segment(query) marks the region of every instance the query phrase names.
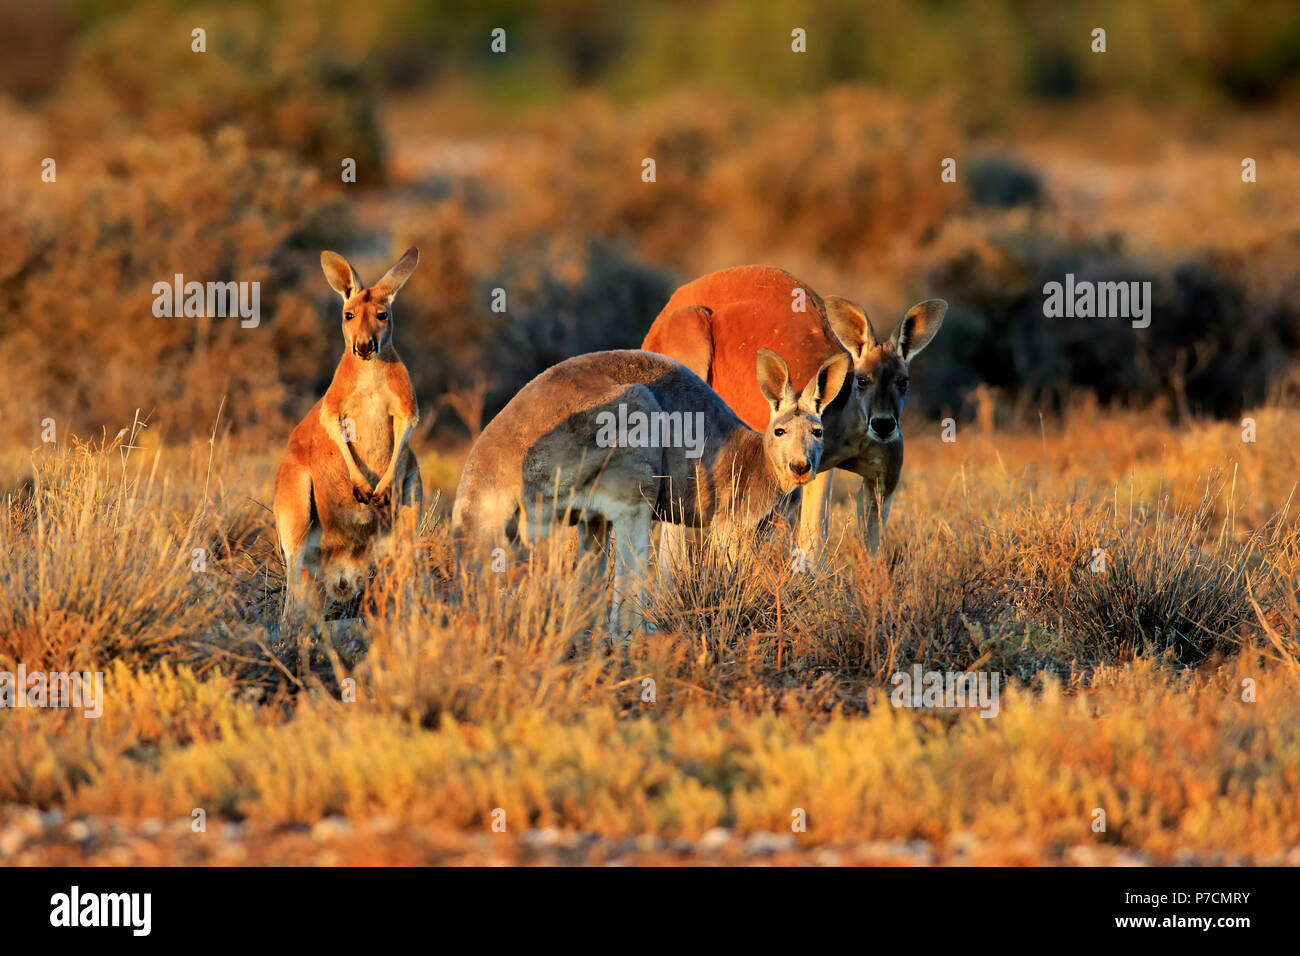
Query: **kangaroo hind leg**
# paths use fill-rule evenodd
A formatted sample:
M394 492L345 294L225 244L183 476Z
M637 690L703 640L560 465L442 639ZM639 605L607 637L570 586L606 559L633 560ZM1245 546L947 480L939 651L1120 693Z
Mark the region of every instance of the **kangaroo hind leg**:
M312 599L316 588L313 570L317 534L312 522L312 477L308 467L286 462L277 473L275 488L274 509L277 537L285 564L285 598L281 622L291 621L296 615L309 606L314 609L316 602Z

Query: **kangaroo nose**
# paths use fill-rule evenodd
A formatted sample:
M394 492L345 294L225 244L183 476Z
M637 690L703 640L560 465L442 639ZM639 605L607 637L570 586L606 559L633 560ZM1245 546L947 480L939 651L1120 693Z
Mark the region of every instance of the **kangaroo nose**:
M375 344L373 340L357 341L355 348L357 352L361 357L365 357L375 351Z
M791 469L796 475L801 476L807 475L811 470L811 465L807 460L801 461L793 461L789 464Z
M892 434L896 426L896 420L892 417L873 417L870 422L870 429L878 438L885 438Z

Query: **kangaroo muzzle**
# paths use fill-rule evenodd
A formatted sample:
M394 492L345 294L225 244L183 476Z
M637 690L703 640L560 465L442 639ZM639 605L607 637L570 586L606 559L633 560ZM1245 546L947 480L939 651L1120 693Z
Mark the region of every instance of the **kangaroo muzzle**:
M875 439L885 441L893 437L897 430L897 419L891 416L872 416L869 425L870 431Z

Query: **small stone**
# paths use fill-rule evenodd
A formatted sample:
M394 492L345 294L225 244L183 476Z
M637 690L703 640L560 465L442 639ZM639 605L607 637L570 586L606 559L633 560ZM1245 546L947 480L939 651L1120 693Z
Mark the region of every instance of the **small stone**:
M725 828L715 827L703 834L698 841L698 848L703 852L718 852L732 840L732 832Z
M332 816L321 819L312 828L312 836L316 839L326 839L344 837L352 832L352 826L346 819L336 816Z
M37 837L42 835L46 827L42 813L34 808L24 808L23 810L15 814L12 823L25 835L31 837Z
M948 844L950 853L956 857L966 856L976 851L979 846L979 841L970 831L955 831L949 837Z
M1089 845L1078 845L1068 849L1065 854L1066 859L1072 864L1078 866L1101 866L1103 862L1101 853L1094 847Z
M0 832L0 858L7 858L16 855L26 843L27 836L18 826L9 826Z
M771 855L778 852L793 850L796 844L795 838L791 835L780 835L765 831L757 831L752 833L746 838L741 851L747 855L762 856Z
M564 833L556 827L543 827L526 832L523 838L524 844L534 847L553 847L562 845L566 842Z
M663 849L665 845L665 840L654 834L642 834L633 841L634 848L641 852L654 852Z
M126 847L120 846L115 846L108 850L106 855L107 861L110 865L120 867L132 865L133 860L130 852Z
M226 822L221 828L219 832L219 837L222 841L231 842L237 841L241 839L243 835L243 827L238 822Z
M69 839L79 842L85 841L91 838L92 832L90 826L85 821L79 820L73 820L66 827L65 832Z
M55 827L62 823L64 819L64 815L62 811L57 809L40 812L40 821L42 826L47 829Z
M872 841L859 848L859 855L869 860L897 861L908 857L910 853L908 845L900 841Z

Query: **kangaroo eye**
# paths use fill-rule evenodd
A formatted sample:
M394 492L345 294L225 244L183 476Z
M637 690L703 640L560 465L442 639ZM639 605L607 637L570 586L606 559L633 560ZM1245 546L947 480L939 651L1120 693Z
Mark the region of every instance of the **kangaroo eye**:
M351 312L345 312L344 317L346 321L352 321L355 315Z
M864 376L857 376L857 383L860 388L866 388L870 386L872 381L870 377Z
M823 429L819 428L813 428L812 431L813 436L820 438L823 436Z
M783 436L787 431L783 428L775 428L774 431L774 435L780 437L778 436Z
M382 322L388 320L388 313L377 313L376 318Z

